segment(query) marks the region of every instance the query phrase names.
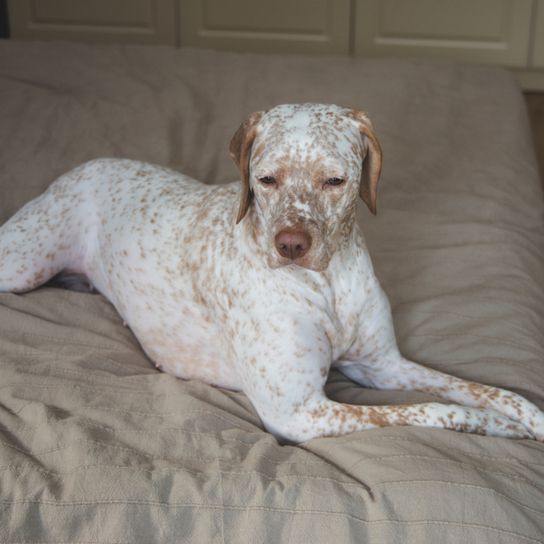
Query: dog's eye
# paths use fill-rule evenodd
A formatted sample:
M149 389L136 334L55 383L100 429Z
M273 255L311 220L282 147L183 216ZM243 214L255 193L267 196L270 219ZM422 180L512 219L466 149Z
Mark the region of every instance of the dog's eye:
M334 177L326 180L325 185L334 186L338 186L343 184L345 180L342 178Z
M264 176L257 179L262 183L266 185L271 185L275 184L276 181L274 177L272 176Z

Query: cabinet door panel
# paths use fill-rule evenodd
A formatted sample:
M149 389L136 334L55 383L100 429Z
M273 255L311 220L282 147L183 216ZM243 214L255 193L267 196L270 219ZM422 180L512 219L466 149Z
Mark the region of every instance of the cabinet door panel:
M256 52L349 53L350 11L350 0L277 0L273 2L265 0L181 0L180 5L181 45L210 47L214 48Z
M98 42L127 42L148 44L155 43L176 44L175 17L175 0L8 0L8 8L11 37L18 39L37 39L44 40L53 39Z
M542 69L544 69L544 0L537 0L537 7L535 25L535 37L533 45L532 67Z
M529 52L529 33L531 18L532 0L356 0L356 25L355 48L357 54L415 56L419 55L521 67L526 65Z

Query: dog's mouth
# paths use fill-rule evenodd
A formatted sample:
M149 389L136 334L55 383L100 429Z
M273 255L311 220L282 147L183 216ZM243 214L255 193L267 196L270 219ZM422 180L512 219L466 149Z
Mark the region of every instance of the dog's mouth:
M322 272L327 269L327 264L316 264L304 262L304 260L291 260L280 258L279 260L273 263L268 262L271 268L279 268L291 266L296 266L310 270L318 272Z

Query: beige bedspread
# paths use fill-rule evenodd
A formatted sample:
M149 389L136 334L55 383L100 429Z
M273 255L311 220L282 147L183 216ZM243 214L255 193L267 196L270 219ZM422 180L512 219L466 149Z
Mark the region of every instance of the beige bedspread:
M88 159L104 156L136 158L173 167L209 183L229 181L238 177L227 151L230 136L248 113L280 103L308 101L332 102L369 110L384 150L385 161L376 219L361 209L361 219L378 275L392 302L400 347L408 357L459 376L512 389L544 407L544 207L522 97L510 74L498 70L424 61L239 55L158 47L130 47L0 42L0 223L64 171ZM311 441L298 447L280 445L266 432L245 396L156 372L110 304L101 296L44 288L24 295L0 294L0 541L14 543L84 543L347 542L544 543L544 444L417 428L388 428ZM366 391L333 373L327 390L333 398L356 403L385 403L429 400L428 394Z

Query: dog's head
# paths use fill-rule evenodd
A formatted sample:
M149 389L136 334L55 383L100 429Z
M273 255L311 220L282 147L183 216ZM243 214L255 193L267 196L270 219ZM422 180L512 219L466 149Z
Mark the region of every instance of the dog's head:
M357 194L361 197L372 213L376 213L377 186L381 168L381 149L368 118L364 112L331 105L311 104L278 106L266 112L254 112L239 128L232 139L230 146L231 156L241 170L242 188L237 223L245 217L250 206L254 206L256 218L267 245L268 264L274 268L289 264L295 264L317 271L326 269L333 253L353 229Z

